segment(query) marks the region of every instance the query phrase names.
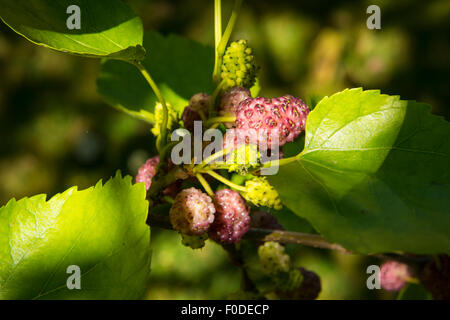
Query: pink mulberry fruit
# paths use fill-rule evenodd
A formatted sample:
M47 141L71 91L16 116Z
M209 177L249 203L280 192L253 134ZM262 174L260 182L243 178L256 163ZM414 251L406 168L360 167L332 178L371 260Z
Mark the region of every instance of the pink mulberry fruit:
M210 238L221 243L233 243L240 242L245 233L250 229L250 219L249 210L244 200L238 192L228 189L216 191L215 196L216 217L209 231Z
M211 198L206 194L195 188L183 189L176 197L175 201L170 210L169 215L173 228L183 234L192 236L195 235L201 235L208 231L209 228L214 219L215 208Z
M145 187L147 191L149 190L151 186L152 180L156 173L156 168L159 163L159 156L156 156L149 159L139 168L138 173L136 177L136 183L145 183Z
M394 261L387 261L381 265L380 270L380 284L383 289L390 291L398 291L402 289L407 283L407 279L411 277L411 275L408 267L406 264Z
M235 125L237 129L241 129L243 133L248 135L248 140L252 143L257 143L259 147L265 149L270 147L270 143L275 139L279 141L279 146L283 145L287 142L292 142L300 133L304 131L307 117L309 113L309 109L302 100L289 95L281 97L269 99L263 98L248 99L241 102L237 111Z

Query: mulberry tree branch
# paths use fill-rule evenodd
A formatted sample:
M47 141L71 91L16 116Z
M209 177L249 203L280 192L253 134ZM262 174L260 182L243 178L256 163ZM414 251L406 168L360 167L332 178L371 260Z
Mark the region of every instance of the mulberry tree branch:
M327 241L322 237L318 235L286 231L282 230L263 229L257 228L251 228L244 237L243 239L259 241L273 241L283 243L290 243L321 248L334 250L345 253L351 253L341 246ZM157 227L164 229L173 230L168 216L164 215L150 213L147 222L150 226Z
M163 115L161 126L161 131L157 141L157 148L160 152L162 148L166 144L167 132L168 114L168 110L165 99L162 94L158 86L151 76L148 71L141 62L133 62L132 64L137 67L137 68L148 83L161 104L162 105Z
M280 230L255 228L251 228L246 234L243 239L255 241L262 241L264 242L273 241L285 244L290 243L312 247L332 250L347 254L355 254L338 244L329 242L319 235L311 234ZM386 253L382 254L369 255L384 260L394 260L413 265L421 265L432 260L432 256L394 253ZM149 214L147 222L150 226L164 229L173 230L168 216L159 214Z
M347 250L338 244L329 242L319 235L303 233L281 230L263 229L257 228L251 228L246 234L245 238L249 239L258 240L266 242L271 241L282 243L289 243L302 245L326 249L335 250L344 253L350 254L351 252Z

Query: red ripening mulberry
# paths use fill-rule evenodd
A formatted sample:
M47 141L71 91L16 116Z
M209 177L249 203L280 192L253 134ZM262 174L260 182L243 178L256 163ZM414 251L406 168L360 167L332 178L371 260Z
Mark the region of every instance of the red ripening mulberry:
M145 183L145 187L147 191L149 190L151 186L152 180L156 173L156 168L159 163L159 156L156 156L149 159L139 168L138 173L136 177L136 183Z
M168 186L164 189L163 188L162 194L166 196L169 196L173 198L177 195L182 187L183 182L184 181L180 179L178 180Z
M408 265L395 261L390 260L382 264L380 268L380 284L383 289L390 291L398 291L402 289L407 283L407 279L411 278L411 273L410 273Z
M447 255L439 255L433 260L426 264L426 265L420 274L420 281L425 288L431 293L434 299L439 300L450 300L450 257Z
M217 242L229 244L233 243L240 242L245 233L250 229L250 219L249 210L244 200L237 191L227 189L223 189L215 192L215 197L216 217L209 231L209 237Z
M266 211L257 211L251 213L251 227L256 228L268 229L279 230L284 230L283 226L278 222L275 216Z
M235 117L240 103L247 99L251 99L251 94L249 90L245 88L241 87L233 87L222 95L220 106L221 111L220 112L220 116L230 116ZM225 127L231 128L235 123L225 123Z
M296 289L289 291L284 291L278 290L277 293L280 299L287 300L313 300L317 299L322 289L320 277L315 273L304 268L300 267L299 270L301 271L303 278L301 285Z
M264 134L267 134L269 141L274 137L279 139L279 146L283 145L287 142L292 142L305 128L306 120L310 110L302 100L289 95L286 95L281 97L269 99L263 98L247 99L241 102L237 111L235 125L237 129L242 129L251 132L249 141L253 143L258 143L259 147L264 149L270 147Z
M183 123L185 128L193 133L194 127L194 121L202 121L200 114L201 111L207 118L209 108L210 100L210 96L205 93L198 93L191 97L189 104L184 110L182 116Z
M215 208L211 198L206 194L197 189L192 187L192 188L182 190L176 197L175 201L170 210L169 213L170 220L173 228L183 234L191 236L204 234L209 228L214 219Z

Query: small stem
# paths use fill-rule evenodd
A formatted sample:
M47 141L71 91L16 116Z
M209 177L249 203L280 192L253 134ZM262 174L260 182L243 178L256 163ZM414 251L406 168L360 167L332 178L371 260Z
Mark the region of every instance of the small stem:
M188 177L187 173L182 169L179 167L175 167L166 174L162 175L157 175L152 183L150 188L148 192L148 195L152 198L157 196L161 191L164 188L175 182L176 180L183 179L187 179Z
M172 197L168 196L163 196L163 197L162 199L168 203L172 204L176 202L175 201Z
M179 143L180 142L174 141L169 143L163 147L160 153L160 163L165 162L166 157L167 159L167 154L173 147Z
M230 149L226 149L226 150L223 149L218 152L217 152L203 160L201 164L197 165L193 170L194 174L196 172L201 172L202 169L209 164L215 160L225 155L231 151Z
M214 193L211 188L207 181L204 178L199 172L196 176L199 181L202 185L203 187L210 197L214 197Z
M222 157L222 156L227 154L227 153L232 150L227 149L225 150L223 149L218 152L206 158L200 165L201 167L205 167L203 166L207 165L218 158Z
M158 152L160 152L161 154L162 146L161 148L162 142L161 144L162 138L161 140L161 135L160 135L158 136L157 136L156 140L156 144L155 142Z
M207 122L208 119L207 118L203 110L199 110L196 112L200 115L200 119L201 118L203 122Z
M209 115L211 117L215 116L214 115L215 110L216 102L217 97L220 93L225 84L225 80L222 80L217 86L210 98Z
M328 242L324 238L319 235L302 233L286 231L282 230L275 230L252 228L245 236L249 238L261 239L266 242L273 241L283 243L290 243L309 246L319 248L329 249L338 251L344 253L352 253L347 250L338 244Z
M298 160L298 157L296 156L292 157L290 157L282 159L270 161L263 164L262 167L265 168L271 167L274 165L282 166L294 162Z
M247 188L244 187L239 185L235 184L222 176L211 170L209 170L205 172L208 174L219 181L229 186L234 189L244 192L247 192Z
M420 280L418 278L412 277L405 277L405 279L404 280L409 283L418 284L420 284Z
M224 250L228 253L228 256L232 264L237 267L241 269L242 274L241 283L241 289L245 291L256 291L256 288L254 284L250 278L245 267L245 263L243 258L242 256L242 252L241 250L236 248L237 247L233 244L223 244L222 246Z
M399 291L397 295L396 300L402 300L405 292L407 291L405 290L409 287L407 286L405 287L401 290Z
M162 148L166 142L167 129L168 117L168 109L164 98L162 94L157 85L146 68L142 64L141 62L133 62L132 64L136 66L144 77L150 86L157 97L163 108L163 118L162 120L160 138L157 144L158 151Z
M243 0L236 0L235 3L232 14L230 18L224 33L222 37L222 39L218 47L218 52L220 57L222 57L225 52L228 43L234 28L237 18L239 14L240 10Z
M221 0L215 0L214 3L214 13L215 35L215 64L213 72L213 81L217 83L219 80L221 64L221 60L218 49L220 43L222 38L222 19Z
M207 122L206 126L209 127L214 124L217 123L222 123L233 122L237 119L236 118L235 116L222 116L218 117L210 118Z

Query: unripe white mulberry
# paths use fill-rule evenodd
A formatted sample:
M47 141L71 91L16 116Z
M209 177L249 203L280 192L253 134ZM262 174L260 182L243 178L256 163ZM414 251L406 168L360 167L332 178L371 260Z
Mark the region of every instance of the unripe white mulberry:
M195 235L201 235L209 230L209 228L214 219L215 208L211 198L206 194L197 189L192 187L192 188L182 190L176 197L175 201L170 210L169 214L171 223L174 229L180 232L180 233L192 236Z

